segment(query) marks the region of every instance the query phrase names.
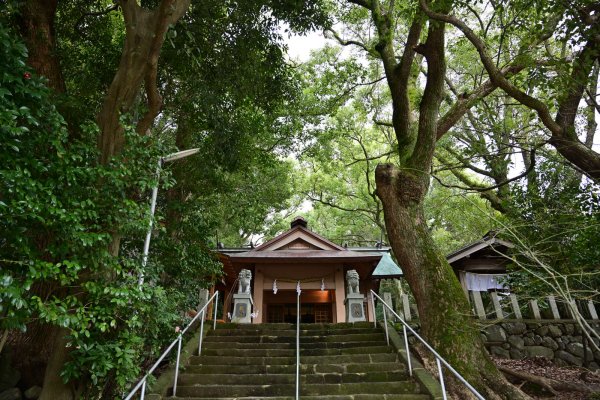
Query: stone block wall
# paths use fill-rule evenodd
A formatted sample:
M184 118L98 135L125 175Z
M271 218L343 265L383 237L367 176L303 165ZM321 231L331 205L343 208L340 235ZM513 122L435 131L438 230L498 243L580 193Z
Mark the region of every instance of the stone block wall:
M482 337L490 353L495 356L503 358L516 359L530 358L540 356L550 359L557 365L561 366L572 365L583 366L595 370L600 369L600 351L594 350L584 337L581 328L575 321L567 320L542 321L538 320L499 320L481 323ZM589 324L600 334L600 323L595 321ZM593 338L594 342L599 346L599 339Z

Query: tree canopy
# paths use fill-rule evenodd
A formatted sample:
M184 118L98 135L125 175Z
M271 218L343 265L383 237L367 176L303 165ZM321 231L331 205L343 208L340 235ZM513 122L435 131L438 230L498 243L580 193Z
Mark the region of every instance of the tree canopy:
M6 342L24 355L21 367L33 370L43 386L42 399L109 398L122 393L185 317L180 311L194 309L199 288L212 286L222 272L213 252L219 241L229 246L249 246L283 229L285 219L303 208L314 230L343 245L390 244L420 309L423 335L489 399L519 399L527 396L506 381L491 363L469 314L470 307L444 255L494 229L519 245L511 287L542 293L553 289L546 278L555 274L586 296L597 296L600 156L595 145L600 45L598 4L590 0L571 3L544 0L499 2L349 0L340 2L275 0L271 1L109 0L86 1L26 0L3 2L0 23L0 229L0 351ZM304 64L288 60L283 25L294 35L322 29L329 43ZM150 191L159 186L150 259L142 272L142 243L150 222ZM160 165L160 157L193 147L199 151L191 157Z

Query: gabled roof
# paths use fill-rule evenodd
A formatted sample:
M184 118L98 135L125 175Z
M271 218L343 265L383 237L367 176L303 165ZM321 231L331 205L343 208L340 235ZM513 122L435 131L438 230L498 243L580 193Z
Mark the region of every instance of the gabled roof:
M469 244L465 246L446 256L448 263L452 264L454 262L464 258L468 257L474 253L487 247L504 246L508 248L513 248L515 244L498 238L494 235L488 233L484 238L478 241Z
M291 224L290 229L254 249L219 249L220 259L224 265L228 276L235 277L235 270L245 265L250 265L255 263L283 265L288 264L297 264L347 263L355 267L364 269L366 278L385 279L394 278L403 276L403 272L392 259L389 253L390 248L381 246L374 248L368 247L348 248L337 245L320 235L308 229L305 219L297 218Z
M227 254L230 260L236 262L247 262L278 263L282 262L289 263L303 263L301 264L336 262L371 262L376 263L381 259L382 255L381 253L356 252L348 250L319 250L309 249L307 250L286 250L264 251L250 251L239 253Z
M298 223L299 217L291 223L291 229L281 234L250 251L249 253L253 253L269 251L297 251L293 249L332 251L347 251L347 249L336 244L306 228L305 224Z

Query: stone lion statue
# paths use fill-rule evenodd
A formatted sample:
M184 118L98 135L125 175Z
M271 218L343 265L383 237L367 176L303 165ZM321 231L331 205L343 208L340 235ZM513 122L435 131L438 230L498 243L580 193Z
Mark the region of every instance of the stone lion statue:
M349 294L354 293L359 293L359 275L356 270L348 270L346 274L347 287L347 291Z
M250 283L252 278L252 274L250 270L246 269L242 269L239 274L238 277L239 282L238 293L243 293L250 294Z

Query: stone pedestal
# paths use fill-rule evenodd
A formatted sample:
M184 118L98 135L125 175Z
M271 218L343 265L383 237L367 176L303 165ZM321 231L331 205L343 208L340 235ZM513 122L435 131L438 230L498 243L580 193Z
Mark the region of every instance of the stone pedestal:
M344 302L346 307L346 322L359 322L366 321L364 306L364 302L365 296L359 293L348 293L346 298Z
M253 304L251 296L249 293L237 293L233 295L234 303L232 322L237 323L243 323L247 324L251 323L251 319L252 307Z

